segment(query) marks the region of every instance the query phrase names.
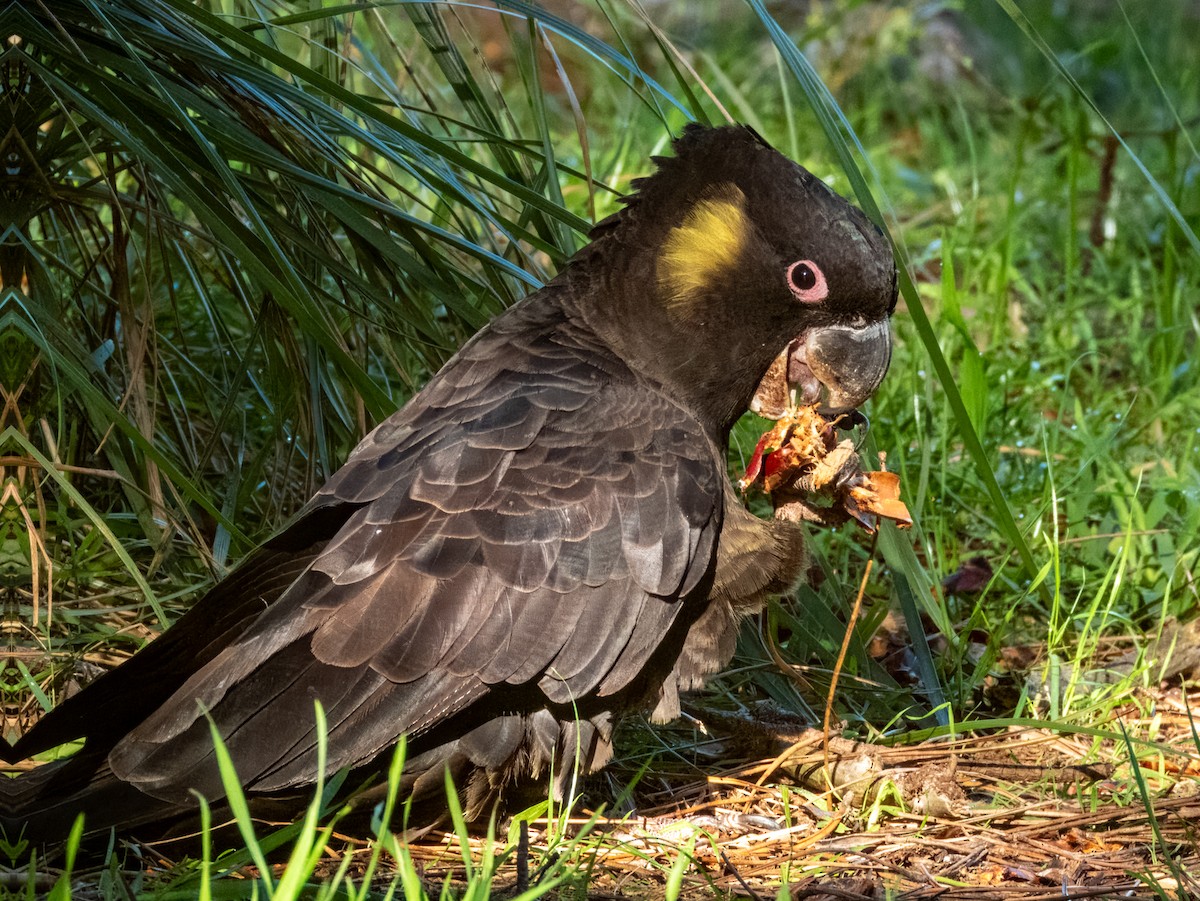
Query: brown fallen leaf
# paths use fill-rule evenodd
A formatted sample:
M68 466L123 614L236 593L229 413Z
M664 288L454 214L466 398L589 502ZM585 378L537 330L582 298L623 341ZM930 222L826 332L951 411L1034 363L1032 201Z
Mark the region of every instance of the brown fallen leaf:
M978 593L984 589L990 581L993 575L993 568L987 558L978 554L963 562L955 572L945 577L942 581L943 590L948 594L966 595Z

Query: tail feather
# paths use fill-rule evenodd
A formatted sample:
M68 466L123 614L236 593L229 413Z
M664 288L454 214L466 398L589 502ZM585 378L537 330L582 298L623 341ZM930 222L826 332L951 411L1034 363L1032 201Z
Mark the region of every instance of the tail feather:
M106 752L156 709L191 676L243 632L248 624L281 595L308 566L324 544L324 538L303 549L264 547L209 592L173 626L122 665L106 673L44 715L29 732L9 748L0 748L9 762L17 762L84 737L92 752Z
M550 791L560 800L570 792L574 778L603 765L610 752L611 721L607 713L576 722L558 720L546 709L527 715L516 714L492 717L447 739L431 734L414 740L398 787L400 799L410 802L406 821L392 827L419 828L446 821L445 777L448 772L458 791L468 821L486 820L505 802L528 797L528 788L549 769L556 776ZM66 840L78 816L82 816L85 836L116 830L146 841L167 837L185 825L194 830L200 801L167 800L148 794L115 774L108 765L107 754L85 748L77 756L41 766L12 779L0 779L0 828L9 842L25 839L35 846L49 846ZM251 814L275 820L295 816L312 798L311 789L279 794L249 796ZM353 807L368 814L387 789L382 777L391 757L385 753L372 766L352 772L344 785L356 788L373 780L375 785L349 799ZM223 798L210 798L215 823L230 817ZM545 784L536 790L545 798Z
M183 816L194 814L196 809L172 805L144 794L111 773L102 761L98 764L85 758L73 758L39 767L14 779L0 780L0 828L8 842L24 839L34 846L50 846L65 840L79 816L83 818L85 834L94 834L114 829L124 831L153 823L157 829Z

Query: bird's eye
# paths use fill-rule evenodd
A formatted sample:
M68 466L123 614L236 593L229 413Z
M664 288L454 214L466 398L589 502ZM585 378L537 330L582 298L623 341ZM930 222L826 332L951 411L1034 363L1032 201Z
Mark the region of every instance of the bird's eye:
M824 274L816 263L810 260L803 260L792 263L787 270L787 280L789 288L799 301L809 303L820 302L828 296L829 290Z

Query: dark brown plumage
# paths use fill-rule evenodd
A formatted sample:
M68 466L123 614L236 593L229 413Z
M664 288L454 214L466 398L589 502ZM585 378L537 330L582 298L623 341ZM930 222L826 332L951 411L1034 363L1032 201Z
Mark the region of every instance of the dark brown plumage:
M371 768L405 733L412 790L440 792L444 766L464 780L471 815L482 812L505 783L554 768L560 794L577 761L586 770L607 761L614 713L643 704L665 719L678 713L677 692L697 685L731 658L737 619L798 579L803 563L801 534L793 524L757 520L738 503L725 470L726 439L773 359L790 349L790 378L813 392L819 375L831 406L857 406L875 389L887 365L887 319L895 304L895 270L887 243L865 217L745 128L692 128L620 213L596 226L592 240L552 282L499 317L463 348L408 405L372 432L298 517L148 648L47 715L14 749L18 758L82 736L86 745L74 759L41 768L2 787L5 827L55 839L84 808L90 829L159 821L195 809L191 790L221 798L206 710L229 748L248 793L264 797L303 796L316 777L313 701L321 700L329 726L327 770Z

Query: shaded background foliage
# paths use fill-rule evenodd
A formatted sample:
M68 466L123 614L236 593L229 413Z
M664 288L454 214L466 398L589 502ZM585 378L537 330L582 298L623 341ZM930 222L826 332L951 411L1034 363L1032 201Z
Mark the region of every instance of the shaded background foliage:
M901 347L873 411L873 440L900 473L918 525L910 536L884 535L885 572L868 589L869 610L852 649L842 714L869 729L888 729L947 700L955 715L1029 710L1030 701L995 692L1006 640L1040 639L1045 659L1079 657L1106 635L1140 630L1194 608L1200 485L1196 469L1196 340L1197 62L1186 37L1198 25L1196 4L1181 0L1145 10L1095 3L814 3L677 5L497 3L500 13L464 4L91 1L11 5L1 13L0 352L4 532L0 552L8 655L3 680L8 730L19 730L73 683L130 653L309 497L369 427L394 409L484 321L549 276L686 119L746 121L846 194L863 181L832 161L858 161L888 217L916 283L895 323ZM844 630L846 603L867 556L862 542L837 534L815 536L813 584L772 612L770 628L791 659L810 664L818 690ZM759 636L745 635L741 671L722 683L730 699L764 695L813 717L814 694L774 672ZM916 656L901 665L866 644L893 606L906 617ZM978 554L995 570L977 598L948 598L939 580ZM787 50L796 41L825 83L796 82ZM1098 116L1107 115L1135 154L1122 151ZM840 131L842 110L862 142L856 149ZM930 312L931 332L921 332L913 299ZM1022 23L1059 54L1042 56ZM750 420L741 429L743 447L762 425ZM941 359L952 379L932 376Z

